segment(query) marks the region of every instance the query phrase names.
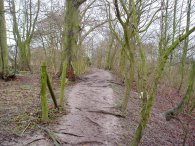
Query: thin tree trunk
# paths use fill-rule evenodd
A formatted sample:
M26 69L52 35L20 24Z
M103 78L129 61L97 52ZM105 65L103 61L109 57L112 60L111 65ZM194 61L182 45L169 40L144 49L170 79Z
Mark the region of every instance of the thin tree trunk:
M149 98L147 102L146 107L145 113L141 116L140 122L137 129L136 130L135 134L132 141L131 146L138 146L143 135L144 129L145 129L149 119L153 104L154 104L155 94L156 89L160 78L164 69L168 58L172 51L184 40L193 32L195 31L195 27L192 28L192 29L187 32L183 35L177 38L171 46L166 49L162 56L159 60L158 66L156 70L155 78L152 84L149 94Z
M165 114L166 120L168 121L172 119L176 113L177 113L183 110L186 105L192 96L193 92L194 85L195 81L195 62L193 62L192 68L190 74L188 82L188 87L185 95L181 101L176 107L172 109L167 111Z
M29 5L29 9L25 8L28 7L27 5L25 0L24 5L23 16L24 16L22 21L24 21L22 25L22 29L20 28L16 14L15 2L16 1L12 0L10 2L10 11L12 16L13 22L13 33L16 44L18 48L19 62L19 66L21 70L27 70L32 71L30 66L31 56L30 44L34 33L35 27L35 25L37 21L40 8L40 0L37 0L37 11L34 13L32 11L32 1L30 0ZM34 18L33 17L34 14Z
M65 104L67 104L67 100L68 99L64 98L64 90L65 84L66 74L67 64L65 63L64 62L63 67L62 75L61 82L60 92L59 103L60 107L63 107L64 103L65 100Z
M184 42L184 44L182 56L182 60L181 63L182 61L181 69L182 73L181 74L181 80L178 91L179 93L182 87L183 82L184 80L185 68L187 53L188 46L189 42L189 38L187 38ZM188 32L190 27L190 20L191 6L191 0L188 0L188 4L187 15L186 28L186 32Z
M176 0L174 1L174 5L173 18L173 23L172 30L173 28L172 37L172 43L173 43L175 39L176 27L176 20L177 8L177 4L178 0ZM172 51L170 59L170 63L172 63L173 59L173 53Z

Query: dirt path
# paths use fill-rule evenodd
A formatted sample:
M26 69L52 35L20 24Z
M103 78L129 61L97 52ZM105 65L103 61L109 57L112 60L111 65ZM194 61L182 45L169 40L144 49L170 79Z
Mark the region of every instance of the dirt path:
M108 72L103 70L97 69L92 69L91 73L83 77L83 81L80 82L73 86L68 95L69 113L60 118L55 126L51 128L54 133L59 141L60 141L61 145L70 146L115 146L124 145L123 128L120 123L120 120L124 120L116 109L116 96L113 91L112 86L110 82L112 79L112 75ZM53 144L49 138L42 131L38 131L32 135L28 135L24 136L20 139L11 143L5 143L2 145L10 145L19 146L23 145L42 146L52 146Z
M63 143L69 143L69 145L98 145L113 145L111 146L117 145L120 138L119 134L121 129L119 122L120 117L110 114L113 113L117 114L117 111L114 111L115 101L116 98L109 82L113 78L109 72L103 70L99 70L95 69L92 74L90 74L84 77L84 81L77 84L73 87L69 95L70 114L61 118L58 126L54 129L59 132L55 134L62 140Z
M136 91L131 91L131 96L129 100L126 119L122 117L116 107L121 101L123 95L124 87L119 84L120 80L115 75L111 75L108 71L97 69L92 69L91 73L82 77L82 80L74 85L66 87L65 93L68 98L68 114L58 118L55 124L45 125L48 129L50 129L59 141L62 146L129 146L139 121L141 101ZM140 146L178 146L182 145L184 136L184 131L182 130L182 126L179 122L174 120L167 122L163 115L164 112L172 107L170 100L167 100L166 96L162 96L159 94L156 98L150 119L141 141ZM0 146L52 146L54 145L51 139L45 131L41 129L29 134L30 131L26 130L26 126L21 129L25 132L17 138L13 135L3 136L3 130L0 130L2 134L0 136ZM31 85L33 88L29 95L25 92L29 90L19 89L24 86L24 82L19 82L13 81L12 83L3 83L8 85L2 87L8 87L13 83L15 83L14 90L21 90L21 96L16 99L21 99L25 97L31 97L35 93L39 93L38 88L38 77L35 81L33 77L31 80L37 82L30 82L26 85ZM190 122L186 144L190 146L195 144L195 126L195 121L187 118L183 122ZM10 100L12 96L14 97L15 92L1 92L4 98ZM30 98L29 103L33 103L35 99L39 101L39 94ZM35 109L39 109L39 104L33 104L32 108L28 109L28 111ZM55 90L59 95L59 82L56 82ZM0 129L9 128L3 120L3 126L0 126ZM178 101L177 97L171 96L173 101ZM25 105L25 102L19 105L15 103L11 105L17 105L18 108L21 105ZM15 114L18 111L11 111ZM29 122L24 120L21 122ZM15 129L10 128L10 131ZM5 102L7 106L9 103ZM4 93L9 93L8 95Z

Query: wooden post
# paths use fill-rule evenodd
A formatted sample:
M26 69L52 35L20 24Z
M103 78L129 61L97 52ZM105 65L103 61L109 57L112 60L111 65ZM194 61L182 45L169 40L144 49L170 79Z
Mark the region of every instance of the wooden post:
M57 102L55 96L54 91L53 91L51 82L47 73L46 71L47 77L47 82L48 88L50 92L52 98L56 109L57 108L58 108Z
M59 104L62 108L64 104L63 105L64 99L64 88L65 84L66 72L67 65L65 62L63 65L62 77L61 75L62 79L61 77L61 87L60 91ZM67 102L66 98L65 100L65 104Z
M44 63L46 62L42 63L41 70L41 104L42 112L42 116L41 118L43 122L46 122L48 119L48 106L46 93L47 79L46 67L46 63Z

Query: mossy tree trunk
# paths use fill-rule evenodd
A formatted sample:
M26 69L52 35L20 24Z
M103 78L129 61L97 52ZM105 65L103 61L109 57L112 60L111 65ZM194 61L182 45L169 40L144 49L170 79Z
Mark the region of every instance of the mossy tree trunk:
M106 64L105 69L111 70L112 68L112 51L114 40L113 36L111 36L109 42L108 48L106 49L108 49L106 57Z
M172 44L171 46L165 49L165 51L162 56L159 60L159 62L156 70L155 77L149 92L149 98L147 102L146 107L144 114L141 115L140 123L139 124L132 141L131 146L138 146L143 135L144 129L145 129L147 124L150 117L151 110L154 103L155 96L155 92L160 78L162 74L169 56L176 47L184 40L193 32L195 31L195 27L194 27L191 29L183 35L178 37Z
M6 79L8 76L8 52L7 41L6 28L5 13L4 4L4 0L0 0L0 76L4 79Z
M64 103L66 106L67 102L67 99L63 97L65 96L64 93L65 84L66 74L67 65L64 61L63 68L61 79L60 95L59 100L59 106L62 107L63 107Z
M167 121L171 120L174 116L175 114L180 112L183 111L184 107L185 107L192 96L194 92L193 89L194 89L195 77L195 62L193 62L192 68L189 76L188 83L188 87L185 95L182 99L180 103L174 108L170 110L169 110L165 113L165 117ZM191 112L191 111L192 110L188 111ZM193 104L193 99L192 102ZM192 107L193 109L193 106Z
M172 43L173 43L175 39L176 29L176 20L177 8L178 0L175 0L174 3L174 8L173 15L173 19L172 30L173 28L172 37ZM173 55L174 55L172 51L170 58L170 63L172 63L173 59Z
M19 24L18 19L16 14L17 14L15 6L15 2L16 1L12 0L10 2L10 11L12 16L13 24L13 33L15 41L19 51L18 50L19 60L19 66L21 70L29 70L31 71L30 63L31 57L30 44L34 33L35 27L35 25L37 21L40 8L40 0L37 0L37 8L34 12L33 10L36 9L32 7L33 5L32 0L28 1L25 0L23 4L24 4L23 10L21 16L22 14L23 18L19 20L22 20L22 24L20 24ZM21 27L20 25L21 25L23 26Z
M62 71L64 61L67 62L67 76L69 80L75 80L75 76L74 71L72 64L72 62L74 58L74 50L77 49L78 36L80 31L80 17L79 6L87 0L66 0L65 7L65 14L64 23L63 42L63 50L61 63L60 72L60 76Z
M30 43L26 41L24 42L22 42L18 43L19 53L18 51L19 55L19 64L20 70L29 70L31 71L30 63L31 57L30 47Z
M121 18L121 16L119 8L118 0L114 0L114 4L116 12L117 19L118 19L123 29L124 37L124 49L125 53L121 55L125 55L125 57L127 57L129 65L129 73L124 72L125 77L126 87L124 95L124 98L122 102L121 108L123 113L126 111L129 99L129 93L134 79L135 65L135 58L133 50L135 46L136 45L130 44L135 42L132 41L133 35L133 31L132 31L129 19L130 19L130 15L128 14L131 12L127 12L127 8L124 3L124 1L120 1L123 8L126 12L128 16L128 17L125 21L125 23Z
M134 79L135 67L135 62L138 61L135 56L135 52L134 50L138 48L139 53L141 60L139 65L140 81L140 90L144 91L143 103L141 113L141 118L139 124L132 141L131 142L131 146L137 146L140 142L149 119L152 107L154 102L156 89L160 78L162 74L169 56L178 45L184 40L193 32L195 31L195 26L188 32L176 38L168 48L167 41L167 30L163 30L168 28L167 21L168 18L165 18L163 14L168 15L168 0L166 3L166 13L162 13L163 21L163 29L159 46L159 54L158 64L155 76L151 86L149 90L149 97L147 100L147 64L145 52L142 43L139 33L146 31L154 20L155 15L159 12L160 9L156 11L150 20L146 25L144 29L137 30L140 23L140 18L142 13L141 6L143 8L142 1L137 1L131 0L127 1L121 0L114 0L114 4L117 18L123 29L124 38L120 39L118 34L111 27L111 31L113 31L116 37L124 48L122 56L124 55L127 59L129 61L123 64L129 65L129 72L124 75L126 80L127 75L132 74L130 79ZM126 96L123 101L123 111L127 110L128 96ZM125 86L130 93L130 91L133 80L129 80L129 84ZM122 9L126 16L125 17L121 16L120 10L118 9ZM110 18L110 14L109 15Z
M180 91L181 90L184 79L185 73L185 67L187 55L189 40L189 38L187 38L184 42L183 52L182 53L181 68L181 80L178 91L179 93ZM188 0L187 10L187 14L186 27L186 32L188 32L190 27L190 23L191 9L191 0Z
M140 68L139 72L140 70L140 79L137 80L140 80L140 87L138 87L141 92L143 92L142 103L142 110L141 115L143 115L145 113L147 100L147 69L145 50L143 48L142 43L139 32L138 27L138 21L139 15L136 9L136 5L134 0L131 1L133 17L132 20L135 27L135 29L134 34L136 39L137 45L138 49L139 47L139 52L141 59Z

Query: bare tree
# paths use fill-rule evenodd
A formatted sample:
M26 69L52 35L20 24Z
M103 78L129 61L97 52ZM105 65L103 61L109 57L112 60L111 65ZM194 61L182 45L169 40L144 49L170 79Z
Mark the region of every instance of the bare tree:
M31 55L30 44L35 30L35 26L37 21L40 8L40 0L37 0L37 8L35 4L31 1L33 0L27 1L25 0L23 6L22 14L18 14L16 8L15 4L15 0L11 0L10 5L10 11L12 16L13 22L13 33L16 44L19 49L19 63L20 69L25 70L29 70L31 71L30 63L31 59ZM33 11L34 10L36 11Z

